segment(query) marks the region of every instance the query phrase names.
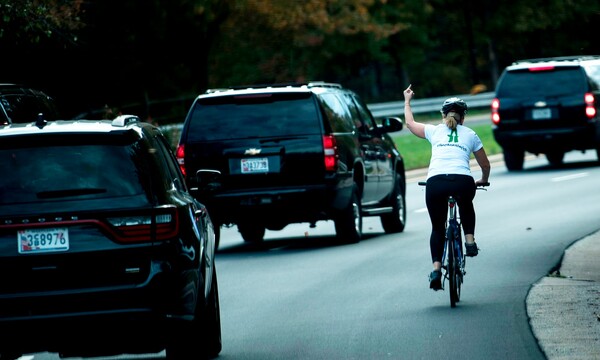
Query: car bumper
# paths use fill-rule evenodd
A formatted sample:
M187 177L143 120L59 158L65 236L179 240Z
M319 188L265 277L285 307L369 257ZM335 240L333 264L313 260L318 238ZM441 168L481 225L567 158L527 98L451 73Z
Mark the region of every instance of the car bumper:
M544 153L550 151L560 151L583 150L594 149L600 145L600 136L595 128L591 127L581 127L577 128L562 128L537 130L502 130L497 128L493 130L493 134L497 143L504 148L518 148L533 153Z
M266 221L276 223L284 223L307 222L330 219L336 211L346 208L351 197L353 181L349 181L332 185L318 185L299 188L272 189L262 189L246 190L238 192L232 191L219 193L205 200L215 221L221 224L230 223L237 223L248 219L249 214Z
M139 351L146 352L155 348L160 351L163 339L169 334L168 327L182 321L193 320L195 302L199 295L188 289L196 289L198 282L198 272L189 270L182 273L175 273L167 262L154 262L146 282L140 284L112 287L76 289L0 295L0 333L4 334L0 351L4 352L12 350L22 353L45 351L55 352L84 351L78 347L84 344L92 352L94 347L105 347L106 342L113 342L118 349L115 353L134 351L137 346L131 338L131 334L136 334L136 338L145 333L145 344ZM124 344L118 343L120 339L130 339ZM147 339L156 339L154 343Z

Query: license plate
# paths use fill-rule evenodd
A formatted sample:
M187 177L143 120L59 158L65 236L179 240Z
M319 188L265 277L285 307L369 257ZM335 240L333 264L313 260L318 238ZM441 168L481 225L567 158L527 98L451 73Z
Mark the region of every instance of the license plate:
M44 228L46 229L26 230L22 230L18 231L18 252L22 254L29 253L37 253L59 251L65 251L69 249L69 243L68 228Z
M241 173L245 174L248 173L264 173L269 171L269 164L267 158L248 158L246 159L241 159Z
M550 119L551 117L551 109L549 108L545 108L541 109L533 109L532 114L532 119L536 120L541 119Z

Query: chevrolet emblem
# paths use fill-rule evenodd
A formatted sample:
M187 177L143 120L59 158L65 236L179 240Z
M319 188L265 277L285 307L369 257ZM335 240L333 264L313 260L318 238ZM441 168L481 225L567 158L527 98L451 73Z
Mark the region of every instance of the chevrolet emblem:
M252 149L247 149L244 154L247 155L256 155L260 153L261 151L261 149L251 148Z

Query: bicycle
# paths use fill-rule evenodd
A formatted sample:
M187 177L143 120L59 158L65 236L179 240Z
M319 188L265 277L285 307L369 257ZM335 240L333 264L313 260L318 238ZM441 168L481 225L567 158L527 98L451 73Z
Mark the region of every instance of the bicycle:
M460 300L461 290L464 275L466 274L466 257L464 256L462 238L462 230L460 220L457 214L457 200L452 196L448 196L448 218L446 222L445 240L444 251L442 257L442 269L445 271L442 280L442 290L444 290L445 279L448 279L450 300L450 304L453 309ZM484 187L491 185L487 183L477 185L476 190L488 190ZM426 182L421 181L418 184L422 186L426 186Z

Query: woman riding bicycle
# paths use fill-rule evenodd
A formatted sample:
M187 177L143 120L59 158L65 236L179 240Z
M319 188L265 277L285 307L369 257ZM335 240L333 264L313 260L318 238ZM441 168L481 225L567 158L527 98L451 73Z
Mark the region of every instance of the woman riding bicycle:
M461 99L455 97L447 99L443 104L441 110L443 118L443 123L438 125L426 124L416 122L412 113L410 102L414 95L410 84L404 92L405 106L405 118L407 127L414 135L428 140L432 146L432 152L427 176L426 193L426 203L432 226L430 241L430 248L433 265L433 270L429 276L430 288L437 291L442 288L441 282L442 276L441 271L445 237L445 225L447 214L447 205L448 195L456 197L465 238L466 256L477 256L478 248L474 238L475 222L475 213L473 203L477 185L488 183L491 166L480 139L474 131L463 125L468 105ZM469 161L472 152L481 169L482 175L480 179L475 181L471 174Z

